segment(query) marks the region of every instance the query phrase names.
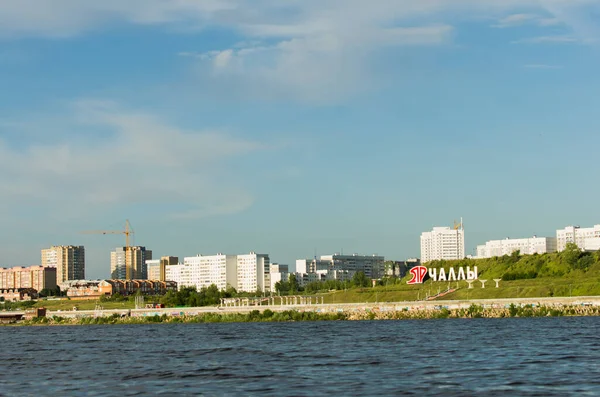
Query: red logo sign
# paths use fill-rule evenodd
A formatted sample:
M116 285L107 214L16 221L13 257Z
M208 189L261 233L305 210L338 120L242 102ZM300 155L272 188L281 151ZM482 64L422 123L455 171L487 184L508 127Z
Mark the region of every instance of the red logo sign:
M410 273L412 274L412 279L406 284L422 284L425 277L428 271L427 267L421 266L417 266L410 269Z

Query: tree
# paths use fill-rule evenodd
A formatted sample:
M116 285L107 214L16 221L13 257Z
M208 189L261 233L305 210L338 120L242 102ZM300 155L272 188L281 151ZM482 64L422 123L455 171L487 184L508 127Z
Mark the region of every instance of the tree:
M367 287L369 284L369 280L366 276L364 272L360 271L355 273L352 279L352 285L358 287Z
M289 292L293 294L297 292L300 288L297 278L295 274L290 274L289 277Z
M579 247L573 242L570 242L566 244L565 250L561 252L561 257L564 261L566 263L571 267L575 268L578 261L582 253Z

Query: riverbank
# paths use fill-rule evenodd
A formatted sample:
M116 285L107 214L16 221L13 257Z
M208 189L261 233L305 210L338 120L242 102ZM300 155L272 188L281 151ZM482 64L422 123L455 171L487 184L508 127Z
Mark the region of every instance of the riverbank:
M245 313L237 312L224 313L210 312L199 314L170 315L166 314L137 316L124 315L115 313L109 316L88 316L66 317L55 315L25 320L10 325L34 326L39 325L85 325L120 324L177 323L228 323L261 322L320 321L337 321L346 320L350 321L373 320L413 320L459 318L496 318L529 317L595 316L600 316L600 306L584 305L550 306L529 304L519 306L512 304L505 307L486 307L479 305L473 304L467 308L460 308L450 309L446 307L419 308L398 310L360 309L349 311L340 311L332 313L321 313L313 311L286 310L277 312L269 309L263 310L253 310Z

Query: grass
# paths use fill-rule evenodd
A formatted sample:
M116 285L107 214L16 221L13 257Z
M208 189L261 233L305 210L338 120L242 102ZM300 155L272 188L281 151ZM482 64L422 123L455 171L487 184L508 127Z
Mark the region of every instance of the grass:
M71 311L75 306L79 310L94 310L98 304L105 310L114 309L131 309L135 308L135 303L127 301L119 302L100 302L97 300L73 300L63 299L61 300L39 300L34 307L44 307L51 311Z
M501 281L497 289L493 280L488 280L485 289L481 288L481 284L478 280L473 284L473 288L469 289L465 281L458 282L458 289L454 292L438 298L442 300L489 299L508 298L524 298L543 297L594 296L600 295L600 280L593 278L548 278L508 281ZM421 285L414 285L400 284L370 288L349 289L345 291L336 291L323 294L325 303L351 303L413 301L423 299L429 295L436 295L438 290L442 292L448 288L448 282L433 282L429 281ZM457 282L451 282L451 288L456 288Z

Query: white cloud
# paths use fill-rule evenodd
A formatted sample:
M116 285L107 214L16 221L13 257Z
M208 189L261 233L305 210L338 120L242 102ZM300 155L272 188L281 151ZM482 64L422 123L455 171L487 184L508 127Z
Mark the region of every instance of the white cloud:
M233 54L233 50L231 49L226 49L228 50L221 51L216 54L214 58L214 67L218 69L222 69L227 67L232 58Z
M575 43L579 41L577 38L569 36L540 36L536 37L527 38L516 40L511 43L515 44L560 44Z
M499 20L497 24L492 25L492 27L499 28L504 28L522 25L535 20L539 19L539 16L532 14L513 14Z
M467 19L487 20L500 18L498 28L533 22L540 26L554 26L560 24L568 37L551 39L547 36L519 41L523 43L560 43L597 38L597 30L590 21L589 10L600 5L600 0L377 0L368 2L364 0L274 0L110 0L96 1L66 0L4 0L0 13L0 36L72 36L109 25L128 24L155 25L178 31L196 33L206 27L217 27L241 36L242 42L200 52L193 48L181 48L179 54L201 64L196 68L203 86L214 85L218 92L226 92L230 95L243 95L298 99L306 101L336 101L360 91L372 89L385 82L386 77L376 62L390 53L398 58L406 56L408 46L441 45L451 42L455 25Z
M544 17L540 15L534 14L530 14L521 13L517 14L513 14L500 19L498 22L490 26L497 28L507 28L521 26L525 25L532 24L542 27L556 26L562 24L561 20L555 17Z
M30 202L52 209L52 213L76 217L83 214L98 214L128 205L139 204L155 209L153 216L197 217L238 212L250 206L253 201L251 193L235 187L236 176L226 172L228 161L264 148L261 144L232 137L222 133L210 131L187 131L164 123L159 119L147 113L122 110L116 103L86 100L74 103L72 116L65 127L74 129L63 138L55 137L52 142L40 143L36 140L23 148L14 148L0 138L0 167L5 171L0 176L0 182L4 188L0 210L8 211L18 203ZM37 128L43 131L46 127L42 122Z

